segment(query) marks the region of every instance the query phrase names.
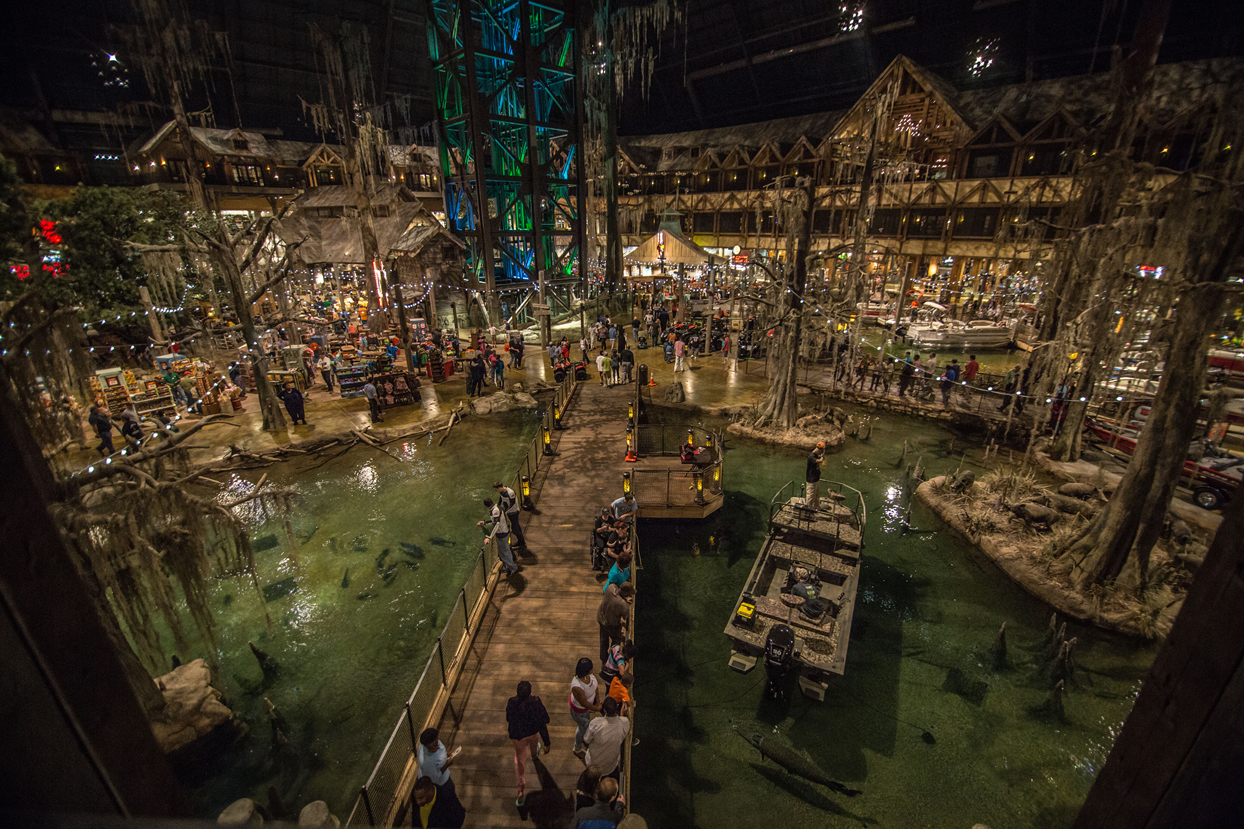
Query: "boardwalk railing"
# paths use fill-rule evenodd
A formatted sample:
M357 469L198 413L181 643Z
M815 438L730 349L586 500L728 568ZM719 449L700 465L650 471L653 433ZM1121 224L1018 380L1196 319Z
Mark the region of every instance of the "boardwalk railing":
M722 434L701 428L655 424L637 425L637 451L640 456L678 456L683 444L689 442L695 446L713 448L717 456L714 462L704 465L689 465L680 468L652 470L636 469L631 472L637 496L650 505L662 503L666 506L684 506L701 505L721 497L723 490L723 462L721 454Z
M484 612L499 580L499 564L491 558L491 545L482 544L474 568L461 590L446 624L375 765L345 822L346 826L390 826L401 811L417 774L415 755L418 737L423 729L439 721L456 683L484 616ZM578 386L571 372L558 386L551 405L542 418L541 426L514 474L513 487L522 504L532 503L530 483L536 471L546 465L551 456L545 451Z

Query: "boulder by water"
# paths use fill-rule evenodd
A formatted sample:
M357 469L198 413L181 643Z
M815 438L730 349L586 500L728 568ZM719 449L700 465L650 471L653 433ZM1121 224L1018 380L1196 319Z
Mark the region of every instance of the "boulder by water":
M665 402L678 403L686 402L685 390L680 382L674 382L666 387L664 398Z
M331 814L326 801L314 801L303 808L299 814L298 826L304 829L338 829L340 822L338 818Z
M537 408L538 404L534 397L524 392L511 393L506 391L501 391L483 397L473 398L471 402L472 408L475 414L480 415L523 409Z
M1058 489L1058 494L1081 499L1085 499L1093 497L1098 491L1096 487L1086 483L1071 482L1061 485Z
M211 685L211 672L203 659L196 659L158 678L156 682L163 695L165 706L158 716L152 718L152 729L162 749L167 753L183 750L207 736L220 727L231 725L234 713L220 701L221 693Z
M231 803L217 818L217 824L223 826L237 826L256 827L263 826L264 821L256 803L251 798L242 798Z

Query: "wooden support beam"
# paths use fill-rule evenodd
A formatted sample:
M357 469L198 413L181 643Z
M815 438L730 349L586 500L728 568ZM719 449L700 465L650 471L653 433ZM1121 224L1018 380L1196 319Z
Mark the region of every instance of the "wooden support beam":
M1244 543L1244 497L1232 501L1167 639L1142 684L1141 692L1074 824L1074 829L1142 829L1238 826L1244 811L1244 788L1239 785L1240 770L1244 767L1244 623Z

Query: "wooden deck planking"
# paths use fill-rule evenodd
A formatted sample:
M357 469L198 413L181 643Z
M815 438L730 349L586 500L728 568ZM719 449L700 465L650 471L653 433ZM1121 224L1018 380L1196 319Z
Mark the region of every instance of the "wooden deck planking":
M633 386L604 387L582 383L554 441L556 456L535 478L538 511L522 515L523 528L531 554L518 557L523 572L499 585L468 664L440 723L441 737L450 746L463 748L452 772L457 793L467 810L467 825L474 827L515 827L527 822L542 826L570 826L574 789L584 764L572 754L575 725L568 712L569 684L577 659L585 655L598 664L599 638L595 615L602 596L603 576L590 569L588 542L598 510L621 495L621 474L624 468L626 404L633 394ZM527 768L527 805L521 810L516 807L512 749L504 716L506 702L521 679L529 680L549 711L552 752Z

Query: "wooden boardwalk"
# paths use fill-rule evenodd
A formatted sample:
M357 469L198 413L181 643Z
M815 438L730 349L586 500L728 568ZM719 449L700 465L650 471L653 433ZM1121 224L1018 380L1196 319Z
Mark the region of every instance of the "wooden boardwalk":
M457 793L466 809L469 827L570 826L576 784L585 764L572 754L575 725L568 712L569 686L577 659L586 656L599 666L599 642L596 612L601 600L604 577L590 569L588 542L598 510L621 495L627 403L634 395L633 384L606 388L592 381L582 383L553 441L556 455L532 484L540 506L535 514L524 513L522 521L530 553L518 557L523 571L498 585L461 678L440 722L441 740L463 750L452 770ZM552 751L536 763L528 762L526 806L517 808L512 744L507 735L505 707L520 680L529 680L549 711Z

